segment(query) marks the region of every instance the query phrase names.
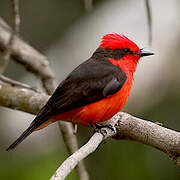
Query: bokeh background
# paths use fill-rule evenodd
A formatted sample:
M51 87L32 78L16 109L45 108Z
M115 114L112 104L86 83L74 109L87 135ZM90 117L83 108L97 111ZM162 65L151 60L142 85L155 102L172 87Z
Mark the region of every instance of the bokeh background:
M142 58L137 70L131 95L127 105L123 110L135 116L154 121L162 122L164 126L180 131L180 57L179 53L180 45L180 0L151 0L152 15L153 21L153 38L151 48L148 44L148 29L145 4L144 0L94 0L93 10L88 11L84 8L84 0L32 0L30 1L20 1L21 25L21 37L48 57L51 66L59 82L74 68L90 56L97 47L103 34L115 32L118 33L123 33L138 44L142 48L155 52L155 55L147 58ZM5 180L44 180L49 178L53 174L55 170L68 156L56 123L40 131L33 134L13 152L5 152L5 148L27 127L34 117L29 114L0 107L0 179ZM91 180L108 180L112 179L131 180L150 180L154 179L163 180L180 180L180 169L164 154L156 149L150 147L136 142L124 141L118 141L109 139L92 154L85 161ZM6 76L31 85L41 89L41 85L38 79L31 74L26 72L23 67L11 61L5 73ZM10 1L4 0L0 0L0 16L4 18L12 26L12 11ZM79 127L78 135L79 145L84 144L93 132L89 127ZM75 170L66 178L69 180L79 179Z

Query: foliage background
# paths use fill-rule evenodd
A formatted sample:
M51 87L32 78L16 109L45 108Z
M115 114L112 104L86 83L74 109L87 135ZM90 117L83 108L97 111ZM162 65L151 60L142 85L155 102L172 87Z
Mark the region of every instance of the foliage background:
M47 56L59 82L76 66L89 57L96 48L103 34L114 32L123 33L136 42L141 46L151 50L157 54L153 57L143 58L140 63L135 76L135 80L130 99L124 111L144 119L162 122L164 126L180 131L179 113L180 101L180 62L179 53L180 43L179 0L174 0L170 1L166 0L155 1L151 1L153 24L153 40L152 47L148 47L147 35L148 31L144 1L132 0L98 0L94 1L94 9L90 11L85 10L83 0L37 0L20 1L21 25L21 31L20 33L22 38ZM61 139L57 125L55 124L32 135L21 145L15 151L9 152L5 152L5 148L25 129L34 117L28 114L0 107L0 175L0 179L7 180L13 179L24 180L48 179L59 165L67 156L66 150ZM180 171L167 156L157 150L139 143L126 141L107 140L104 144L99 147L97 151L88 157L85 161L92 180L101 179L105 180L114 179L120 179L125 180L129 179L148 180L154 179L163 180L180 180ZM32 85L41 88L39 82L33 75L26 72L20 65L10 62L5 74L9 77ZM0 0L0 15L12 26L12 13L10 1L4 0ZM90 128L84 127L79 127L78 136L80 146L87 141L92 132ZM68 180L77 179L77 175L74 170L68 177Z

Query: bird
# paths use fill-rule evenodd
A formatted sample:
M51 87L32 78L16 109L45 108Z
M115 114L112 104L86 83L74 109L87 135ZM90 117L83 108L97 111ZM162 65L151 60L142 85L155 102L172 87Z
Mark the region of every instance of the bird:
M95 125L107 121L122 109L128 100L132 85L135 71L138 63L141 57L153 55L155 53L145 51L137 46L137 44L122 34L114 33L103 35L99 46L88 60L85 61L78 66L61 82L47 102L37 115L28 128L21 134L19 138L12 143L6 150L8 151L13 149L33 132L39 130L56 121L69 121L76 124L89 125Z

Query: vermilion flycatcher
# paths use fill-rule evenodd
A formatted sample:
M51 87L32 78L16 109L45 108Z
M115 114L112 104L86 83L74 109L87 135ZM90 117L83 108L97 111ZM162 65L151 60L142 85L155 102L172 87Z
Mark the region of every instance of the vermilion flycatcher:
M143 51L133 42L123 35L115 34L108 34L103 37L100 45L94 53L91 58L81 64L70 73L64 81L62 81L44 107L40 111L30 125L15 142L10 145L6 150L10 150L14 148L20 143L29 135L34 131L43 128L52 123L59 120L68 121L75 123L86 125L100 123L109 120L114 115L121 110L128 100L133 80L133 75L140 57L152 55L154 53Z

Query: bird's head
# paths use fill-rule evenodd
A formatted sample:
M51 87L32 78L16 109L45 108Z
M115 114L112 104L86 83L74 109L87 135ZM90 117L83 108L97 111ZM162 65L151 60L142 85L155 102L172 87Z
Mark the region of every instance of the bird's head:
M101 43L99 47L101 49L109 54L110 59L114 59L115 60L114 63L119 60L122 61L122 60L130 63L134 63L137 64L137 63L141 57L146 56L153 55L154 53L144 51L138 47L135 43L122 34L120 35L116 33L112 34L108 34L103 36Z

